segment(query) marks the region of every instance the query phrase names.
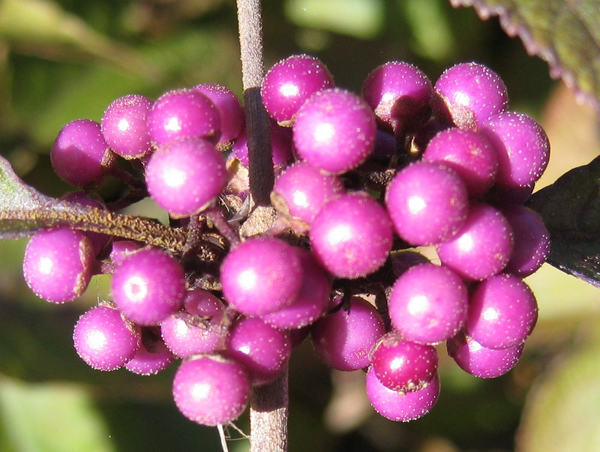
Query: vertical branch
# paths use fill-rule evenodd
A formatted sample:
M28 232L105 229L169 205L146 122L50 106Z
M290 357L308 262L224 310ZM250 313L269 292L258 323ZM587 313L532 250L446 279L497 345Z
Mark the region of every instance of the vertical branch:
M242 76L245 105L246 127L248 139L250 192L255 204L261 206L269 206L274 177L270 139L270 123L259 94L264 72L261 9L260 0L237 0L239 33L242 65ZM250 411L251 427L251 452L287 452L288 394L287 368L283 375L271 383L253 389Z
M239 33L242 65L242 78L244 93L246 125L248 140L250 192L256 205L270 206L270 195L274 181L269 119L264 108L260 94L260 88L264 72L261 9L260 0L237 0Z

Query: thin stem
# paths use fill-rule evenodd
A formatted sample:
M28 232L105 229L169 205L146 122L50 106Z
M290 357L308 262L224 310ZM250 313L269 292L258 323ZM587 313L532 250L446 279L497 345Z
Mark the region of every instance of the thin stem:
M270 206L270 193L273 187L274 179L269 119L263 105L260 93L260 89L264 72L261 9L260 0L237 0L241 58L242 64L242 79L244 92L246 124L248 140L249 172L250 192L256 205Z

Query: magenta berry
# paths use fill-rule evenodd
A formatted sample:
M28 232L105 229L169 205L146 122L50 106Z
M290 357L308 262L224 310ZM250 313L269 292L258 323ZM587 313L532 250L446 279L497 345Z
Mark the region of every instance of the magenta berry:
M198 213L217 197L226 185L227 179L227 171L224 159L212 144L205 140L195 138L174 141L158 148L152 155L146 166L146 180L149 192L153 199L173 217L187 217Z
M173 383L173 395L176 406L185 417L201 425L210 426L225 425L235 420L244 410L248 402L250 393L250 383L247 372L242 365L233 360L215 356L205 355L183 361L175 375Z
M313 325L311 332L312 342L316 352L327 365L335 369L345 371L357 370L368 366L370 362L370 354L373 347L385 332L383 321L374 306L359 297L353 297L346 308L342 307L334 313L322 318Z
M384 127L395 133L413 133L428 120L430 115L430 103L432 92L432 85L430 80L420 69L409 63L397 61L392 61L379 66L371 72L363 83L362 96L374 111L379 123Z
M221 85L209 83L195 85L193 88L208 97L214 104L219 112L220 118L220 125L221 135L219 141L221 143L225 143L236 139L243 130L245 121L243 108L237 96L229 89Z
M397 332L391 332L384 335L375 346L371 354L372 368L381 384L393 390L404 392L413 392L423 388L430 383L437 373L438 357L435 348L429 345L415 343L404 339Z
M388 419L400 422L406 422L420 418L429 412L436 403L439 396L440 388L440 383L438 375L426 386L418 391L405 393L390 389L381 383L378 379L372 366L367 372L366 381L366 389L367 395L372 406L379 414Z
M461 278L447 267L424 263L410 268L399 277L393 286L389 299L389 314L393 325L407 340L427 344L435 344L450 338L460 330L467 318L468 300L467 290Z
M480 283L471 296L468 317L466 325L466 333L483 346L492 349L505 349L522 344L531 333L536 323L538 315L538 309L535 297L528 285L515 275L501 274Z
M92 120L82 119L70 122L61 129L52 147L50 155L54 171L64 180L73 185L84 188L97 186L104 180L115 160L114 155L103 137L100 124Z
M142 329L142 340L139 348L133 358L126 363L124 367L131 372L140 375L153 375L165 369L173 360L174 356L165 345L160 336L160 333L156 327Z
M79 297L87 288L93 272L93 267L95 260L95 253L89 238L83 232L64 228L41 231L35 234L29 242L26 249L23 264L23 272L25 280L30 289L39 297L54 303L61 303L71 301Z
M272 118L279 122L291 121L305 101L314 93L334 86L333 77L325 65L316 58L308 55L293 55L280 61L270 68L264 78L261 89L261 94L266 110Z
M399 172L388 186L385 198L387 209L396 231L402 239L412 245L430 245L439 243L449 239L455 235L462 226L467 217L469 205L467 188L461 178L454 170L436 163L418 162L405 168Z
M101 123L102 134L107 143L115 153L126 159L133 159L142 157L148 154L152 151L152 147L150 135L148 129L147 119L154 102L145 96L132 94L118 98L109 105L102 118Z
M293 128L293 137L296 151L301 158L313 166L329 173L340 174L355 168L361 164L373 153L376 135L376 125L375 118L371 109L361 98L351 92L340 89L328 89L317 93L304 103L298 112Z
M199 91L192 89L180 89L167 92L158 98L154 104L148 116L148 128L153 143L158 146L163 145L175 139L188 138L203 138L213 143L217 142L220 136L221 121L219 111L213 102L206 96Z
M300 260L293 247L280 239L272 238L251 238L240 244L229 253L224 260L221 267L221 281L224 298L238 311L249 316L261 316L272 313L289 305L300 291L303 276Z
M185 277L182 267L176 259L157 249L143 249L130 255L115 269L111 286L115 303L127 318L140 325L155 325L178 310L183 300L185 293Z
M82 315L75 326L73 335L74 345L78 354L88 365L97 370L110 371L118 369L134 357L141 345L141 334L131 323L124 319L119 310L106 305L99 305L89 310Z
M309 237L314 252L325 268L337 277L350 279L362 277L372 273L380 268L385 262L392 247L393 230L390 220L384 208L368 195L360 192L342 195L326 203L313 221Z
M227 331L220 324L221 317L204 318L200 315L191 313L186 311L179 311L169 316L161 322L161 336L167 348L175 355L180 358L185 358L192 355L199 354L212 353L216 351L219 347L223 345Z

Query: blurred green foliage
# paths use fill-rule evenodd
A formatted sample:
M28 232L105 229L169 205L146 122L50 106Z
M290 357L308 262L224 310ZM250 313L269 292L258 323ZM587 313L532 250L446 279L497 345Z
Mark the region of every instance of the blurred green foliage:
M221 83L242 94L234 1L225 0L0 0L0 153L10 160L18 174L45 194L57 197L72 189L54 175L49 164L49 148L62 125L77 118L99 119L110 102L120 96L134 92L155 98L166 90L206 82ZM193 425L177 412L170 397L170 382L176 365L155 377L139 377L122 370L107 374L91 370L76 356L71 343L72 326L82 311L109 292L106 277L95 277L87 293L76 303L55 307L39 300L24 287L20 265L26 240L0 242L0 452L100 451L147 452L173 450L180 452L221 450L216 430ZM579 285L563 287L564 278L543 272L531 285L541 292L548 285L548 301L538 292L543 316L522 362L512 373L490 382L471 378L442 356L442 395L432 414L410 424L395 424L375 415L352 385L353 377L331 376L305 343L295 352L291 364L290 451L385 451L512 451L527 395L535 379L546 376L545 368L558 352L575 348L582 326L594 329L597 317L589 300L598 295ZM376 66L392 59L414 62L435 80L446 67L458 62L475 60L489 65L506 81L511 97L511 108L539 116L553 87L545 62L528 56L519 40L509 38L494 20L482 22L471 9L453 9L446 0L264 0L263 9L266 66L290 54L304 52L317 56L328 65L338 85L359 93L363 78ZM563 415L552 390L540 385L535 400L546 400L548 425ZM111 179L99 189L106 200L117 196L122 187ZM551 427L541 432L528 430L530 422L519 433L528 451L535 435L547 435ZM340 420L347 409L336 409L335 401L356 408L355 416ZM230 451L248 450L247 440L230 441ZM597 374L600 359L589 364ZM593 419L600 419L600 413L585 413ZM248 431L245 416L238 425ZM554 379L564 385L568 375Z

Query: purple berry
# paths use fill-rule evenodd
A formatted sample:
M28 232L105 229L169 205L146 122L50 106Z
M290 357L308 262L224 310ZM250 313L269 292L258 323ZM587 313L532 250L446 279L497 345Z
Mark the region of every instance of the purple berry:
M277 177L273 191L284 200L290 215L300 218L310 225L321 208L327 201L345 192L343 184L337 176L324 174L317 169L305 162L300 161L287 168Z
M157 99L149 113L148 122L148 129L153 142L157 146L163 145L175 139L188 138L203 138L213 143L218 142L220 135L220 115L218 109L208 97L194 89L180 89L167 92Z
M379 66L368 75L362 86L362 96L374 111L379 123L389 130L395 133L413 133L430 118L430 103L432 92L432 85L430 80L420 69L409 63L397 61L392 61Z
M103 137L100 124L91 120L81 119L66 124L59 133L52 147L50 156L53 168L57 175L70 184L84 188L94 187L100 184L108 173L115 160L114 155Z
M181 311L169 316L161 322L161 335L166 346L173 354L180 358L185 358L196 354L213 353L222 345L226 332L221 326L218 320L210 319L204 319L197 315L190 314L189 312Z
M206 318L210 318L219 321L222 319L224 311L224 304L217 296L206 290L196 288L192 290L188 290L183 301L184 309L189 313Z
M296 151L301 158L317 168L333 174L340 174L355 168L364 162L373 153L376 135L376 124L374 115L371 109L361 98L350 92L340 89L328 89L317 93L304 103L298 112L293 128L293 137Z
M442 164L451 168L457 172L465 184L469 193L472 198L479 198L485 194L494 183L498 164L495 150L483 135L472 131L456 128L451 128L440 132L432 138L426 148L422 158L423 161Z
M77 353L88 365L97 370L110 371L118 369L134 357L141 345L141 335L130 322L124 319L119 310L106 305L99 305L89 310L81 316L75 326L73 335L74 345Z
M542 127L534 120L525 114L513 112L504 112L487 119L482 127L481 132L495 148L498 160L498 171L496 179L496 183L499 187L507 189L517 189L531 186L540 178L548 164L549 160L550 146L548 138Z
M112 102L107 109L104 114L101 121L101 128L103 136L106 141L115 153L126 159L134 159L142 157L148 154L152 151L151 140L148 128L147 118L154 103L151 99L141 95L130 94L119 98Z
M210 426L225 425L235 420L244 410L248 402L250 393L250 382L246 371L243 366L235 361L217 356L200 356L182 362L175 375L173 383L173 395L176 406L185 417L201 425Z
M385 198L387 209L396 231L403 240L414 246L436 244L449 239L458 232L467 217L469 205L466 186L458 174L453 170L435 163L417 162L401 170L388 186Z
M426 386L418 391L405 393L393 390L388 388L379 381L372 367L368 371L366 377L366 392L372 406L380 415L390 420L401 422L405 422L417 419L428 413L436 403L439 396L440 388L439 377L436 375L432 381Z
M513 368L518 362L522 354L523 348L523 344L504 349L496 350L484 347L476 341L462 333L447 341L447 347L448 353L459 366L463 370L471 375L481 378L495 378L505 374Z
M303 281L299 292L290 304L274 313L263 316L263 320L273 326L283 329L296 329L305 327L313 323L321 317L328 306L331 287L331 279L329 275L323 268L314 256L309 252L298 248L296 251L300 260L303 273Z
M218 143L226 143L234 140L239 136L243 129L245 121L243 108L237 96L230 90L222 85L208 83L196 85L192 88L203 94L213 102L219 112L220 118L220 123L221 135Z
M316 352L327 365L335 369L345 371L357 370L367 367L370 362L370 354L373 347L385 332L384 323L375 307L360 297L353 297L347 309L343 307L334 313L322 318L314 324L311 330L312 342Z
M293 143L291 129L279 126L275 122L271 122L270 130L271 134L272 160L275 169L284 168L293 159ZM240 161L244 166L249 167L248 148L248 140L247 133L244 129L232 146L232 155Z
M326 203L315 218L310 231L310 242L314 252L326 269L337 277L353 279L363 277L376 271L385 263L392 247L393 232L390 220L384 208L366 193L357 192L350 194L342 195Z
M177 260L160 250L146 248L129 255L114 271L111 288L116 306L120 309L127 318L140 325L156 325L180 308L185 292L185 277L183 269Z
M489 117L506 110L508 103L508 95L506 87L498 74L482 64L474 63L460 63L445 70L436 82L434 86L435 95L434 104L436 115L442 122L451 122L463 129L477 129Z
M59 199L85 207L90 207L102 210L108 210L102 199L100 197L96 197L93 192L79 191L74 191L63 196ZM95 256L99 256L104 251L111 239L110 235L99 233L86 231L82 231L90 240L93 247Z
M417 343L403 339L397 332L390 332L383 336L374 348L371 355L372 367L379 381L385 386L395 391L412 392L422 389L436 376L438 364L437 352L433 346Z
M523 278L532 274L539 269L546 259L550 251L550 235L543 222L542 218L534 211L526 207L518 205L512 205L502 209L503 214L509 223L514 235L514 247L512 255L509 262L505 268L506 272L512 273Z
M538 314L537 302L530 288L517 275L501 274L481 282L476 288L470 299L468 318L466 325L466 333L483 346L492 349L505 349L522 344L531 333L536 323Z
M450 338L460 330L467 318L468 300L467 290L461 278L447 267L424 263L410 268L400 276L394 284L389 299L389 315L393 325L407 340L427 344L435 344Z
M451 239L438 245L437 252L443 264L451 268L464 278L471 280L484 280L502 271L510 259L513 248L513 233L507 220L498 210L488 204L474 204L461 230Z
M128 240L117 240L112 242L112 248L109 256L114 265L118 265L124 261L129 255L141 249L141 245L136 242Z
M92 268L95 261L95 254L90 240L83 232L64 228L41 231L35 234L29 242L26 249L23 264L23 272L25 280L30 289L39 297L54 303L61 303L71 301L79 297L86 289L92 276Z
M221 281L224 298L238 311L249 316L262 316L276 311L290 305L299 292L302 284L303 275L300 260L293 247L282 240L275 238L250 238L230 251L221 265Z
M230 330L226 355L240 363L247 369L252 385L256 386L270 382L279 376L289 361L292 349L290 341L286 333L266 323L258 318L240 317Z
M146 166L146 180L149 192L153 199L172 216L177 218L186 217L197 214L219 195L225 186L228 178L225 160L212 144L205 140L196 138L192 138L174 141L158 148L152 155Z
M174 356L165 345L160 336L160 332L154 327L142 329L142 338L141 345L132 359L125 364L126 369L133 373L141 375L153 375L165 369L173 360Z
M325 65L316 58L306 55L293 55L276 63L265 75L261 89L261 95L266 109L269 115L278 122L284 122L292 120L303 103L314 93L334 86L333 77Z

